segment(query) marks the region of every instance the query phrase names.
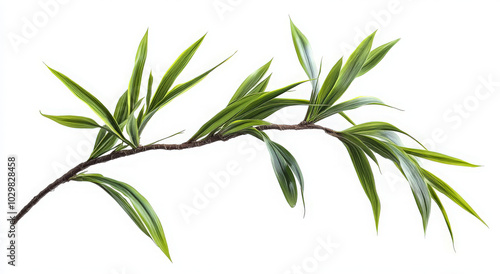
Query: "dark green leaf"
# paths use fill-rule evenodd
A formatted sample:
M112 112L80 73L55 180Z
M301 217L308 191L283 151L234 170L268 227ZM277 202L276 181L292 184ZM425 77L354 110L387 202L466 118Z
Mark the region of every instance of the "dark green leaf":
M139 145L139 141L140 139L137 125L137 121L134 116L135 115L131 114L128 120L126 129L131 141L135 147L138 147Z
M382 102L380 99L373 97L366 97L358 97L338 104L333 106L329 107L317 115L313 121L316 122L333 115L338 113L368 105L380 105L390 107Z
M146 106L148 109L151 101L152 90L153 80L152 71L150 71L150 74L148 79L148 83L146 99Z
M423 145L417 140L410 135L391 124L384 122L368 122L361 124L355 125L343 131L343 132L350 133L355 133L371 135L371 132L390 131L398 132L399 133L406 135L411 138L423 147Z

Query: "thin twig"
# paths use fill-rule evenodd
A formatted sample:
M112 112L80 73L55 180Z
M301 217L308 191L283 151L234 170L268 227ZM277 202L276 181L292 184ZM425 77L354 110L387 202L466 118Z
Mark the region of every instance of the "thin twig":
M77 165L45 188L40 193L33 197L31 201L23 207L21 211L15 216L14 224L21 220L23 216L47 194L52 191L60 185L71 180L71 178L87 168L94 165L103 163L120 158L132 155L151 150L180 150L202 146L219 141L226 141L242 135L241 133L236 133L225 136L215 135L202 140L190 142L186 142L179 144L152 144L131 149L118 151L92 159L90 159ZM331 129L318 125L301 123L296 125L273 124L260 126L256 128L261 131L268 130L296 130L317 129L322 130L326 133L333 136L338 136L337 132Z

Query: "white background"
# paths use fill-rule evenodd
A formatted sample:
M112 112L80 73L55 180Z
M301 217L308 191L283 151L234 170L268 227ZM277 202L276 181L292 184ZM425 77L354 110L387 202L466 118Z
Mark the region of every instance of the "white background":
M153 70L155 85L179 53L208 31L205 41L179 80L188 80L238 50L237 54L200 84L171 103L155 116L144 133L142 142L152 141L183 129L185 133L168 141L183 142L209 118L224 106L245 76L273 57L271 89L306 78L295 56L289 28L289 15L311 41L318 63L322 56L327 70L361 38L378 28L375 46L399 38L403 38L375 69L355 81L343 98L348 99L361 95L376 96L405 112L373 106L350 112L356 122L381 120L391 122L424 141L429 148L483 165L477 169L444 166L428 162L423 164L456 188L488 224L489 228L442 196L455 232L456 253L439 210L434 206L426 237L410 189L388 162L382 160L382 175L375 171L382 208L379 233L375 230L371 209L344 148L338 141L317 131L274 132L272 138L289 149L298 160L306 178L307 213L304 220L301 206L289 209L274 176L267 152L258 144L245 137L192 150L149 152L89 168L89 172L97 172L133 185L151 202L163 223L174 263L170 263L156 246L141 233L110 197L94 185L83 182L69 182L44 198L19 224L18 267L8 267L3 254L0 265L1 273L96 273L117 274L152 273L499 273L500 224L498 125L500 96L499 1L229 1L59 1L47 11L42 4L52 1L2 1L0 53L1 155L17 154L19 163L19 204L23 205L49 183L87 156L96 132L65 128L42 117L38 110L55 115L70 114L97 117L47 70L43 62L64 73L93 93L110 109L128 84L138 43L149 27L149 51L146 71ZM282 123L298 123L306 110L299 107L280 112L273 121ZM335 129L344 129L347 123L335 117L320 123ZM309 86L303 85L288 96L308 99ZM3 216L0 242L4 255L7 241ZM193 203L207 188L212 188L206 202ZM23 33L23 27L35 23L36 32ZM196 209L196 215L182 214L181 207ZM228 184L217 188L215 177L224 179ZM5 205L5 188L2 183L1 208Z

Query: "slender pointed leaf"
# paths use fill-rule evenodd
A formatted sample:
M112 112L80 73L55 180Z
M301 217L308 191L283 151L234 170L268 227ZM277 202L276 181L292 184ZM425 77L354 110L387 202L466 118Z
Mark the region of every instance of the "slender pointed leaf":
M436 152L425 150L402 147L401 147L406 153L417 157L433 161L450 165L464 166L469 167L480 167L477 165L475 165L453 157L443 154Z
M362 149L350 142L341 139L348 151L357 174L363 188L371 204L374 216L377 231L378 231L378 227L381 207L379 198L377 192L375 182L371 168L367 158L365 154Z
M368 123L359 124L351 127L343 131L343 132L350 133L360 133L360 134L373 132L374 131L378 132L383 131L392 131L400 133L405 135L411 138L423 147L424 147L418 140L414 138L410 135L391 124L384 122L366 122Z
M387 43L383 45L378 47L370 52L370 53L362 68L357 75L357 77L358 77L366 73L376 66L385 56L388 52L400 39L395 40Z
M437 194L432 187L429 187L429 192L432 198L438 206L439 207L447 226L452 242L453 246L454 249L455 247L454 242L454 238L452 228L446 211Z
M358 97L338 104L333 106L329 107L317 115L313 121L316 122L338 113L354 109L364 106L369 105L379 105L383 106L392 107L383 103L380 99L373 97L367 97L361 96L363 97Z
M152 239L168 258L171 260L162 225L158 217L148 201L136 190L131 186L125 183L109 178L103 176L99 174L81 174L72 178L72 180L79 181L86 181L94 183L100 186L102 185L111 188L125 197L129 200L131 204L130 208L134 208L137 215L144 225Z
M163 77L153 97L150 105L152 108L156 108L158 104L165 96L170 89L176 79L183 70L187 65L201 44L204 39L206 35L205 34L181 54L167 71Z
M127 105L128 113L131 113L139 97L140 89L144 67L147 56L148 38L148 32L147 30L139 45L136 55L135 59L135 63L132 74L129 84L127 96Z
M139 139L140 139L137 125L137 121L134 115L130 115L129 119L128 120L126 129L131 141L135 147L138 147L139 145Z
M362 68L369 55L372 44L376 31L360 42L360 44L350 56L341 70L337 80L332 90L328 94L326 98L322 103L330 105L334 104L344 93L356 77L359 72Z
M270 61L255 71L247 77L239 87L229 102L229 104L241 98L247 94L251 89L257 85L257 84L262 78L268 70L271 64L272 60L270 60Z
M41 115L54 121L62 125L73 128L100 128L100 125L92 119L90 118L79 116L75 116L69 115L59 116L47 115L40 112Z

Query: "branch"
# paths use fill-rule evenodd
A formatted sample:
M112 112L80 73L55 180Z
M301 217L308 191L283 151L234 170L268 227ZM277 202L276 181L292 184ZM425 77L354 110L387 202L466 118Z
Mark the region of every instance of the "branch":
M71 180L71 178L87 168L94 165L107 162L113 160L151 150L180 150L198 147L213 143L219 141L226 141L242 135L242 133L236 133L225 136L215 135L202 140L190 142L186 142L179 144L154 144L115 152L82 162L73 168L49 185L38 194L32 198L30 202L24 206L20 212L16 216L14 220L14 224L17 224L22 217L47 194L52 191L60 185ZM332 136L338 136L337 132L329 128L313 124L302 123L295 125L273 124L256 127L257 129L262 131L267 130L278 130L282 131L287 130L296 130L317 129L322 130L326 133Z

